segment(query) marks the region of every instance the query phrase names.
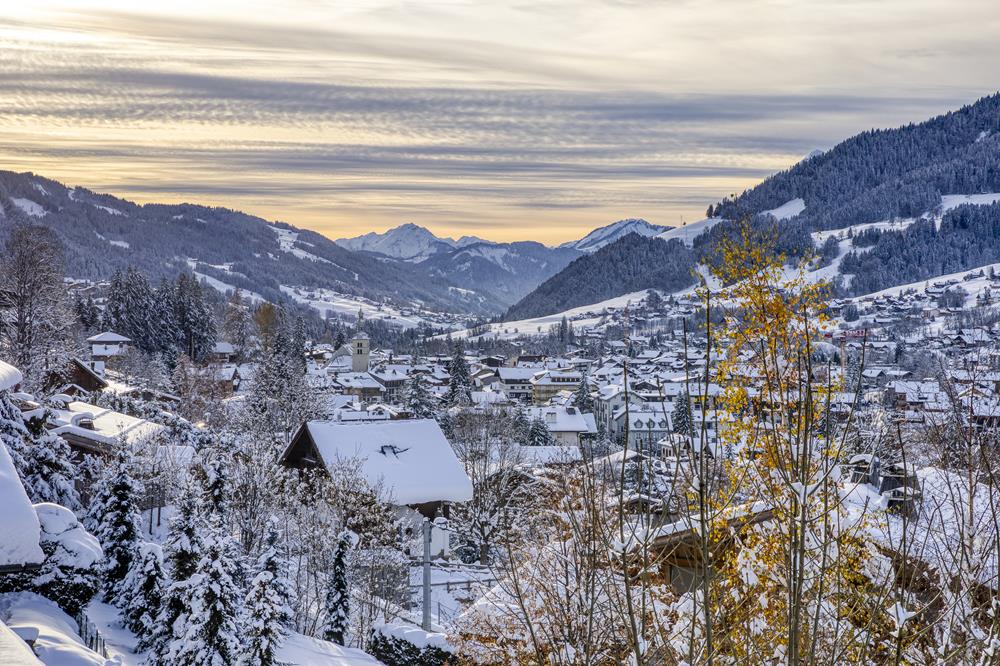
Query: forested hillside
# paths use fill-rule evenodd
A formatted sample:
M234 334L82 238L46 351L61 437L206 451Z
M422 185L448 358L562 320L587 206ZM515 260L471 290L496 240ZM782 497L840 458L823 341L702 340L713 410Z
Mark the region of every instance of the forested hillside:
M482 299L469 298L446 279L427 280L424 273L402 262L385 263L365 254L349 251L318 233L228 209L187 204L170 205L154 204L138 205L130 201L65 185L30 173L0 172L0 219L29 222L51 228L66 246L67 273L75 278L108 279L117 271L133 265L152 278L174 277L181 270L191 269L276 302L285 300L280 286L324 287L345 294L406 303L419 302L444 310L484 308ZM0 225L0 237L8 232L11 225Z
M509 309L505 319L515 320L563 310L580 305L597 302L623 293L650 288L657 288L670 291L684 288L693 284L696 253L681 242L644 237L631 233L591 254L575 260L565 269L542 284L534 291Z
M825 153L809 158L749 189L734 199L725 199L714 208L715 215L733 219L776 207L794 198L803 198L806 208L796 219L810 230L836 228L899 217L915 216L934 208L945 194L1000 191L1000 95L995 94L959 109L917 124L910 124L899 128L866 131L844 141Z

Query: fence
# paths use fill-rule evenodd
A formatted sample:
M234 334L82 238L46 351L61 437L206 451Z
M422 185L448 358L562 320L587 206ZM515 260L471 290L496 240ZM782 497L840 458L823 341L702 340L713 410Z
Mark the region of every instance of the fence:
M76 615L75 619L79 627L79 633L83 641L87 648L95 652L105 659L109 658L105 642L99 631L86 615L85 611L81 611Z

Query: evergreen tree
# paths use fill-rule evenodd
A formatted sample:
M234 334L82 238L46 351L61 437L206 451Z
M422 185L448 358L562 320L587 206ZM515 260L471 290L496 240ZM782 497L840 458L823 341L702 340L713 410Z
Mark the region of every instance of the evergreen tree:
M237 663L241 652L238 621L241 612L240 603L242 596L234 578L236 564L232 558L231 538L225 534L218 522L214 521L205 538L197 568L188 585L188 611L177 630L179 638L174 642L168 658L168 663L187 666L228 666Z
M453 350L453 355L449 365L449 387L446 397L447 403L452 406L463 406L472 404L471 393L471 382L469 368L464 356L464 352L460 343L455 343Z
M30 471L25 452L27 439L29 435L24 423L21 412L11 400L7 391L0 391L0 444L5 446L20 477L24 480ZM26 485L26 491L30 492Z
M512 422L511 434L513 441L519 444L526 444L530 441L531 423L521 405L516 405L513 413Z
M252 315L249 309L243 302L241 291L237 288L228 301L224 316L223 331L224 336L234 347L237 362L242 363L248 360L252 355L253 345L255 334L255 326Z
M26 437L23 457L25 465L22 478L25 488L34 503L49 502L63 506L75 512L81 509L80 498L75 486L77 471L72 459L72 452L67 442L61 437L52 433L45 427L49 414L47 409L43 415L32 417L26 424Z
M324 606L325 620L322 634L324 639L341 645L345 644L349 618L349 597L346 562L350 544L349 538L345 532L340 538L334 557L332 571L330 576Z
M531 446L547 446L552 445L552 436L544 420L539 417L535 417L531 422L529 431L527 444Z
M423 375L414 371L409 378L404 400L404 404L414 418L433 418L435 414L435 401L424 381Z
M212 311L204 296L201 286L193 275L182 273L176 282L173 304L173 312L179 336L180 350L194 360L199 361L205 358L212 350L216 341L217 332Z
M277 521L273 519L269 522L264 551L258 559L256 572L244 601L243 626L243 639L246 645L241 662L246 666L273 666L277 663L276 652L289 632L288 628L292 621L292 612L289 606L291 592L286 576L287 564L279 554Z
M686 436L693 437L693 423L691 405L691 398L688 392L685 390L679 398L672 415L673 421L673 431Z
M129 572L140 538L141 531L138 505L139 485L131 475L130 466L123 452L119 452L112 464L107 466L94 490L94 496L88 509L87 522L88 529L100 542L105 555L103 592L105 601L118 605L124 603L125 597L122 582Z
M200 513L199 488L188 482L179 499L176 512L171 521L165 545L165 561L168 577L154 633L148 640L156 664L166 664L174 641L180 638L179 631L188 612L188 590L191 578L195 574L201 553L201 528L203 524Z
M574 404L582 413L591 413L593 410L593 401L590 394L588 378L584 375L574 397Z
M158 617L160 612L166 584L162 550L158 544L143 541L139 544L138 551L132 561L131 566L122 586L127 598L121 613L126 627L139 638L139 650L144 651L150 647L149 640L156 635Z
M157 302L157 297L145 276L134 267L129 267L124 273L120 271L114 274L108 292L102 323L103 329L115 332L130 338L137 348L148 354L163 350L162 328L159 323L157 314L167 306Z

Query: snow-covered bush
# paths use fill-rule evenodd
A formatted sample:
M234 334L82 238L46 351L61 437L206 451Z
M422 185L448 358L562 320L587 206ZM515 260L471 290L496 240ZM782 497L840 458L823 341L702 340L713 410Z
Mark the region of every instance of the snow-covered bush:
M83 528L69 509L55 504L42 503L33 505L41 527L40 545L46 557L40 569L0 577L0 592L23 591L35 592L53 601L69 614L74 615L89 603L100 587L102 551L98 541Z
M412 626L395 623L378 624L373 627L368 649L369 653L388 666L442 666L458 664L458 660L444 634L427 632Z

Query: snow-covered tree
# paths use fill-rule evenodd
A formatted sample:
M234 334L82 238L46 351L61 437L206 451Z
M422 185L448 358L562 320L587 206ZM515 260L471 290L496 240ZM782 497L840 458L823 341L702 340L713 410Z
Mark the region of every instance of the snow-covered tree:
M574 404L582 413L591 413L593 410L593 400L590 394L589 382L585 374L581 380L580 384L574 396Z
M157 633L157 623L165 590L166 580L163 564L163 555L160 545L150 542L144 541L139 543L138 550L122 586L125 599L122 615L126 627L139 638L139 649L144 651L150 647L149 642Z
M529 439L531 428L531 422L528 418L526 413L521 405L516 405L513 412L512 417L510 436L513 441L520 444L525 444L530 441Z
M28 419L26 425L26 438L23 453L25 465L22 478L25 488L33 502L49 502L63 506L73 511L81 510L80 498L75 486L77 475L76 467L72 460L72 452L67 442L57 435L51 433L45 426L48 419L48 412Z
M8 391L0 391L0 444L4 445L11 457L18 474L23 480L29 472L28 464L25 452L27 439L29 435L24 423L21 412L11 399Z
M470 405L472 401L471 396L471 382L469 368L464 356L464 351L459 343L456 343L453 350L453 355L449 365L449 387L446 396L447 403L452 406Z
M433 418L436 412L435 407L436 402L425 382L422 374L414 372L409 378L404 399L404 404L414 418Z
M224 315L223 328L223 336L233 345L236 355L236 361L243 363L252 356L256 329L250 309L244 304L241 291L237 288L228 301Z
M5 292L5 314L0 319L0 354L23 371L25 388L34 391L44 389L49 374L64 367L76 352L72 339L75 317L63 279L64 254L62 244L51 229L36 225L16 224L8 228L6 235L7 240L0 255L0 288Z
M164 549L167 579L160 610L156 620L155 632L147 640L156 663L167 663L173 642L180 638L179 631L188 612L188 591L191 579L196 572L200 558L203 521L200 512L200 489L192 483L187 483L179 499L175 515L171 518L169 530Z
M320 407L315 389L310 385L301 365L302 353L295 358L287 353L287 346L279 343L281 336L276 335L269 354L265 352L252 381L246 402L247 429L257 433L279 438L280 446L288 445L296 429L305 421L319 415Z
M242 595L234 579L235 567L232 557L231 539L216 522L208 531L204 539L202 553L196 570L187 587L187 613L181 618L175 631L178 637L173 641L166 663L187 666L227 666L238 663L240 651L239 621Z
M74 615L87 605L100 588L102 552L98 541L82 527L74 514L67 508L51 503L40 503L34 505L41 529L40 545L46 557L38 571L22 574L21 584L17 589L26 589L34 591L55 602L68 614ZM0 590L4 590L4 584L11 578L0 576Z
M89 530L100 542L105 554L103 595L106 601L117 604L124 602L122 582L127 575L138 546L141 533L138 503L140 487L133 477L125 454L121 451L107 467L93 490L94 495L89 506L86 524Z
M247 666L273 666L277 663L276 652L287 635L292 621L292 612L289 606L291 591L286 577L287 563L279 552L278 543L279 534L276 521L272 519L268 526L264 550L258 559L256 571L244 601L242 623L244 647L241 663Z
M531 446L548 446L553 444L553 438L544 420L540 416L531 420L527 444Z
M350 547L350 540L347 534L342 534L339 540L327 586L327 592L324 604L325 619L322 633L324 639L344 646L349 620L349 596L347 576L347 558Z
M179 335L179 348L191 358L197 361L204 359L212 350L216 341L217 334L214 317L210 306L205 299L201 286L193 275L183 273L177 278L173 306L174 317Z
M692 417L691 402L691 395L685 390L679 398L677 402L672 416L674 432L680 434L690 437L694 436L694 426Z

